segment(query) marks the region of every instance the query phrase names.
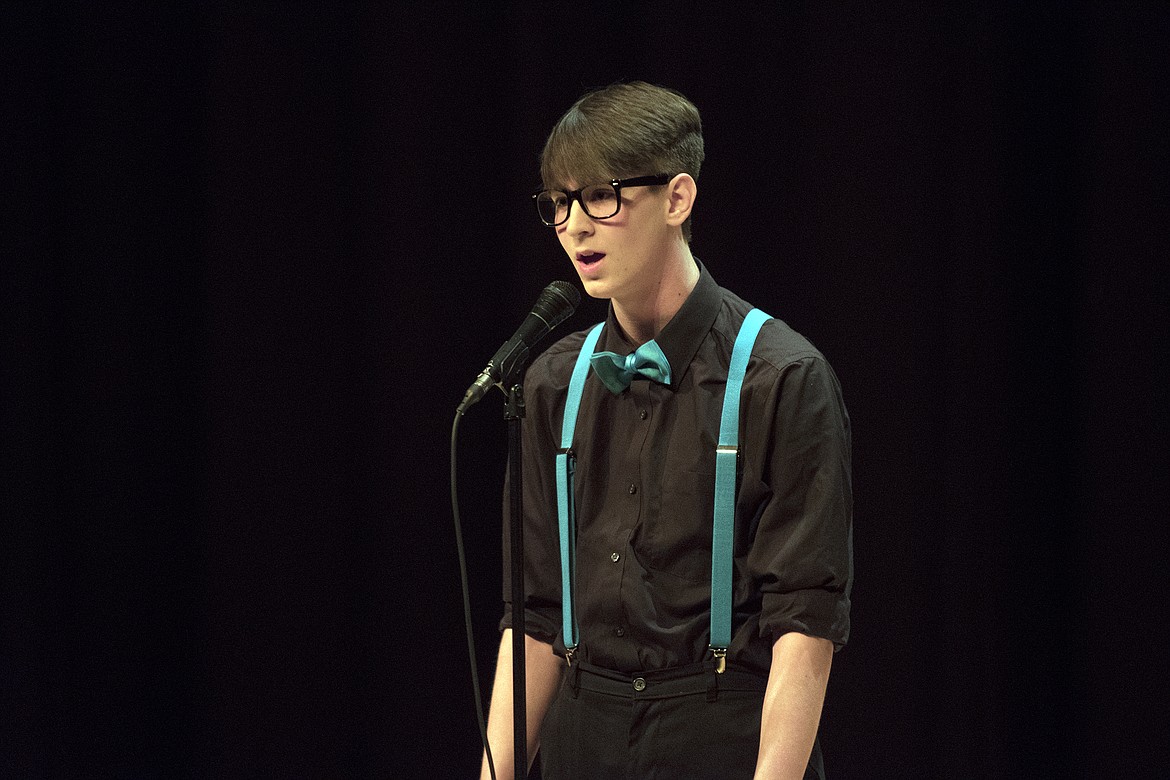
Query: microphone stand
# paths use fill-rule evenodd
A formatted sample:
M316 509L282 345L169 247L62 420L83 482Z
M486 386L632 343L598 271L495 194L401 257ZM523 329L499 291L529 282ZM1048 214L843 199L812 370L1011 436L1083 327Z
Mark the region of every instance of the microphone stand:
M508 433L510 523L510 561L512 624L514 765L516 780L525 780L528 774L526 721L525 606L523 531L522 453L521 420L526 416L522 384L516 383L509 391L505 409Z

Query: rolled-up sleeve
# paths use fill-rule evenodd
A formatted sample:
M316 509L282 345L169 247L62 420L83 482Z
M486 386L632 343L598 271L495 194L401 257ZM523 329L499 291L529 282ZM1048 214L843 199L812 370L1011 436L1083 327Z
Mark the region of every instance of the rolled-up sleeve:
M823 356L807 355L780 368L770 391L763 400L762 416L771 420L771 426L747 426L761 432L754 446L763 447L766 455L760 475L767 498L755 512L756 522L747 561L748 569L761 594L760 636L775 639L785 633L794 631L831 640L838 649L848 640L852 567L852 519L850 424L837 378Z

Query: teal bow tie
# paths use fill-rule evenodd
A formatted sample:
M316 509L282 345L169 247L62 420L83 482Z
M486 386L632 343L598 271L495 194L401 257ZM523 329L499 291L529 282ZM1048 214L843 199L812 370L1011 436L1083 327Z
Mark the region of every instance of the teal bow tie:
M641 377L663 384L669 384L671 380L671 369L666 356L654 340L650 340L628 355L622 356L612 352L596 352L590 359L591 366L600 379L611 392L618 394L627 389L633 379Z

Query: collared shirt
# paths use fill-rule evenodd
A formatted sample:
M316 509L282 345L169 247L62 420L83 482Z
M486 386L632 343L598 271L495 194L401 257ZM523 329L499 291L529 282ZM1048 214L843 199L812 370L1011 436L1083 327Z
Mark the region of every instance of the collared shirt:
M726 378L735 337L751 306L724 288L700 265L700 279L678 312L655 339L673 367L669 386L637 378L622 394L612 394L591 371L585 386L573 444L576 460L578 657L614 671L649 671L709 659L710 590L715 454ZM766 675L773 643L783 632L796 631L844 644L848 636L852 562L849 422L836 376L823 356L808 341L777 319L764 324L752 352L741 396L739 479L734 530L732 640L727 663ZM524 379L526 414L522 427L527 632L565 651L561 631L561 583L554 466L570 375L587 331L576 332L558 341L533 362ZM611 308L597 348L625 355L638 346L626 341ZM511 625L507 492L505 488L504 628Z

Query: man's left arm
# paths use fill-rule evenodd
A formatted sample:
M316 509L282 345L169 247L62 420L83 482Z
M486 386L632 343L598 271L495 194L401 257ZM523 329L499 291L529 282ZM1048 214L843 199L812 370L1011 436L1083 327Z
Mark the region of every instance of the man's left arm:
M789 778L798 780L804 776L817 732L834 650L832 641L790 631L782 635L773 645L771 666L762 711L759 755L755 776L757 780Z
M848 636L852 562L852 509L849 422L835 374L821 356L792 361L783 371L764 412L774 420L768 460L771 495L759 525L749 559L758 561L763 599L760 634L773 637L770 668L763 706L756 778L803 778L816 737L835 648L844 644Z

